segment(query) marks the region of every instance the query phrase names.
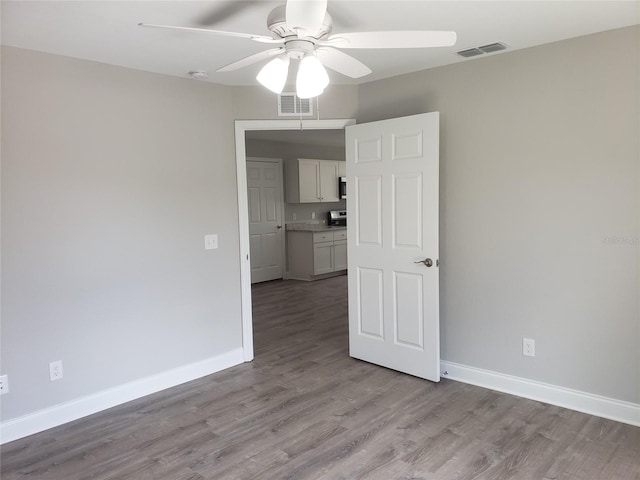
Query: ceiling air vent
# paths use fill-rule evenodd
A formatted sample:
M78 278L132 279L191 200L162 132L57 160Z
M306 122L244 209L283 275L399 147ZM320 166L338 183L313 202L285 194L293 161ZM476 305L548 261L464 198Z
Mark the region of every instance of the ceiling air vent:
M504 50L507 48L505 44L499 42L495 42L497 43L494 43L478 47L482 52L486 53L490 53L499 51Z
M472 49L461 50L463 51L458 51L457 54L463 57L467 58L479 55L482 55L484 52L477 48L470 48Z
M278 116L313 116L313 106L312 99L299 99L294 92L282 92L278 97Z
M504 50L508 47L505 43L497 42L477 47L467 49L456 52L457 55L467 58L476 56L481 55L487 53L492 53Z

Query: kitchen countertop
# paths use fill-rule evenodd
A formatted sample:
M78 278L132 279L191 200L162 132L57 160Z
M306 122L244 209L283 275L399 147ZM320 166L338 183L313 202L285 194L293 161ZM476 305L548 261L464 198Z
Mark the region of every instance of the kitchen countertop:
M346 226L330 226L325 224L303 223L291 223L286 225L286 231L297 231L318 232L329 231L346 230Z

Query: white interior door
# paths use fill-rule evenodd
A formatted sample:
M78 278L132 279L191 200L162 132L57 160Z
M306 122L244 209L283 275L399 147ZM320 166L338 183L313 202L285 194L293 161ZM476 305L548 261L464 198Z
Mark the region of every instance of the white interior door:
M436 382L440 379L438 236L439 137L439 113L436 112L346 127L347 182L348 194L349 343L350 356Z
M282 164L278 161L265 161L247 160L247 183L251 268L251 283L255 283L278 279L283 277L283 257L284 243L282 223L283 207L282 174Z

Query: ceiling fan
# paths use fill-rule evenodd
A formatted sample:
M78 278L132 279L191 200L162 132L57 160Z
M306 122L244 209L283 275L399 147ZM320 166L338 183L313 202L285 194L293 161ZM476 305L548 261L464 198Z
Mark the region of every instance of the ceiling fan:
M330 81L324 66L352 78L359 78L370 74L371 70L363 63L338 49L374 49L438 47L455 45L457 33L450 31L384 31L341 33L332 35L332 19L327 10L327 0L286 0L286 3L273 9L268 16L266 24L272 36L266 36L193 27L187 27L141 23L140 26L208 32L217 35L243 38L262 43L277 45L273 48L240 59L217 70L221 72L236 70L264 60L271 59L260 71L256 78L265 87L276 93L281 93L287 80L289 65L292 58L300 61L296 81L296 93L299 98L311 98L321 94Z

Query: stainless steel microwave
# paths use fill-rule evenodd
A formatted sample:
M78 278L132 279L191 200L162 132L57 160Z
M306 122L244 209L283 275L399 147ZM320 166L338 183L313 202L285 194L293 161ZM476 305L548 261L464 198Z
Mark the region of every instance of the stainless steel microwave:
M338 190L339 198L341 199L345 199L347 198L347 194L346 190L347 184L346 177L339 177L338 180Z

